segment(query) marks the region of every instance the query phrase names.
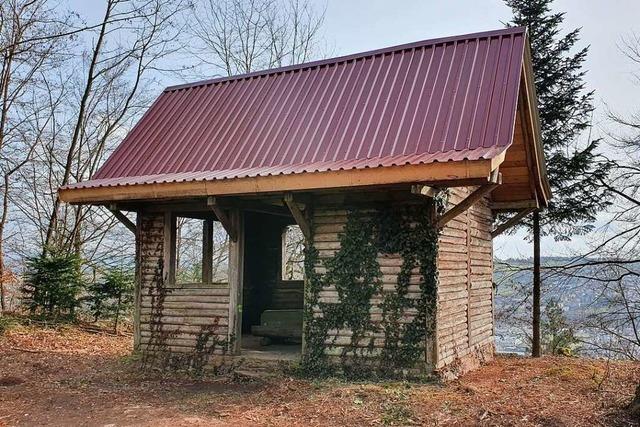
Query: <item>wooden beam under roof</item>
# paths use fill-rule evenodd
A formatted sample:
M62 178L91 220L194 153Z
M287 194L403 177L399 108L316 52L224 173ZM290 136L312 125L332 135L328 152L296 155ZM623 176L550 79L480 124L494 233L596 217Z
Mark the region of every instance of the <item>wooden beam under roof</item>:
M112 205L108 208L112 214L130 231L135 234L136 232L136 225L124 214L119 210L117 208L115 205Z
M436 197L437 194L439 190L433 187L425 185L417 184L411 186L411 193L417 195L426 196L432 198Z
M509 201L491 202L490 206L492 211L517 211L523 209L534 208L538 208L540 207L539 203L535 200L522 200L518 201Z
M293 217L300 228L306 240L309 242L312 240L312 236L311 229L309 222L296 203L291 193L286 193L284 197L284 201L290 210Z
M218 203L216 197L208 197L207 204L215 214L218 220L222 225L225 230L229 236L230 240L237 243L238 235L237 231L234 226L234 225L228 215Z
M498 226L493 230L491 234L492 238L494 238L498 236L510 228L514 226L520 222L525 216L532 212L536 210L536 208L528 208L524 209L508 220Z
M435 224L437 228L441 228L453 219L465 211L482 198L488 194L500 185L502 181L501 176L497 169L492 172L488 183L479 187L470 194L463 200L452 208L436 219Z

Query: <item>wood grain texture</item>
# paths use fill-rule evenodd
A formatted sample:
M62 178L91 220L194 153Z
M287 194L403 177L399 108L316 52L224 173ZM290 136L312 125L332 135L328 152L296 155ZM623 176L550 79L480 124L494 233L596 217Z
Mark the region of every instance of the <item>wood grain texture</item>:
M441 232L439 239L438 270L439 277L436 322L437 354L436 367L438 371L450 371L450 365L464 360L466 365L474 365L468 363L470 359L481 356L484 361L491 352L486 349L493 346L493 286L492 282L493 260L491 230L492 232L492 215L488 198L484 197L474 204L466 211L448 222ZM459 187L450 189L449 204L457 204L473 191L473 188Z
M159 212L157 213L139 213L137 224L137 259L135 319L135 337L136 349L147 353L160 352L193 353L196 349L198 337L215 329L209 339L228 340L229 307L230 297L228 284L189 284L177 285L169 282L170 268L165 268L173 256L165 239L170 239L172 235L171 225L172 215ZM214 353L221 352L216 349Z

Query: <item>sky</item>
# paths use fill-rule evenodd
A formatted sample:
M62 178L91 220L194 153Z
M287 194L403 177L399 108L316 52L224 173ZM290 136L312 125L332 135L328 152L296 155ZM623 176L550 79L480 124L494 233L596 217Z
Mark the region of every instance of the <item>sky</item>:
M510 9L500 0L454 0L442 1L420 0L317 0L318 8L327 7L323 33L327 48L332 57L437 37L476 32L501 28L510 18ZM596 90L596 112L594 116L593 137L604 136L615 131L606 119L606 110L610 109L623 114L639 110L640 87L633 84L633 64L622 54L620 47L624 39L634 33L640 35L640 0L555 0L555 10L566 12L565 25L567 30L582 27L580 46L591 46L586 63L587 74L586 79L588 87ZM512 236L503 236L496 239L494 246L496 257L530 257L533 249L522 231ZM556 256L567 255L585 248L589 238L576 238L569 242L556 243L552 238L544 238L542 244L542 256ZM103 2L99 0L70 0L70 7L76 10L90 22L99 20L104 8Z

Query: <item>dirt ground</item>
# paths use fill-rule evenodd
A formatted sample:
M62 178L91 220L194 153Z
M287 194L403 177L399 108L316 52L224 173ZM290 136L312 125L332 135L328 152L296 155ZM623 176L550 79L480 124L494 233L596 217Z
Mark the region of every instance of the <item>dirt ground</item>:
M249 381L236 378L194 378L183 374L142 371L130 355L131 337L86 332L75 327L56 328L28 327L21 326L6 332L0 339L0 426L27 425L163 426L272 425L303 426L358 425L506 425L539 426L637 425L627 409L636 385L640 382L640 364L548 357L537 360L502 357L454 382L445 385L398 383L348 383L336 380L308 381L281 375L276 377Z

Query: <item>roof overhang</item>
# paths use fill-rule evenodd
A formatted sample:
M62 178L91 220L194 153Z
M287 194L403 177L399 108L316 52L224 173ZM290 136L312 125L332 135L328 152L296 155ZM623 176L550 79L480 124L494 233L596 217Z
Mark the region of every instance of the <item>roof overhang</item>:
M120 201L153 200L229 195L243 195L295 191L303 191L373 186L404 183L421 183L444 186L461 185L477 185L487 182L491 174L504 160L504 154L499 154L490 159L470 160L414 164L358 169L247 177L243 178L148 183L108 186L86 187L67 187L59 190L60 199L64 202L78 204L101 204Z

